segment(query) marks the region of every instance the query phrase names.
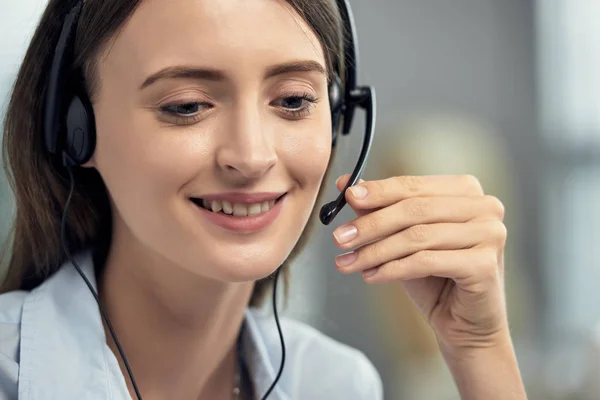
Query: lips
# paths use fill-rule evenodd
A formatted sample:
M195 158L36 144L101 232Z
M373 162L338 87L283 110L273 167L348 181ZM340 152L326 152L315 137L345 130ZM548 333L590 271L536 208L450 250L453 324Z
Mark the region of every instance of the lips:
M190 202L198 212L195 214L200 216L202 220L234 233L250 234L259 232L265 230L274 223L280 214L287 197L287 193L280 193L276 194L264 194L215 196L198 197L190 198Z
M198 206L214 213L221 213L236 217L245 217L258 215L269 212L284 195L284 194L270 200L243 202L245 201L231 201L219 199L195 198L191 198L191 201L195 203Z

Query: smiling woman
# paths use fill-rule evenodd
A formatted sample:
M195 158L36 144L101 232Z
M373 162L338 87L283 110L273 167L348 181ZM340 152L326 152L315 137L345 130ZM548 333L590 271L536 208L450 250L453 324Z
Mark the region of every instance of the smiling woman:
M9 271L3 283L0 307L14 317L22 309L21 331L1 325L16 335L2 344L10 359L1 358L0 388L13 399L38 394L46 398L129 397L129 393L149 398L230 398L232 390L244 398L261 398L273 383L279 360L268 355L280 344L272 319L263 320L248 306L260 304L270 276L300 248L332 157L332 123L328 92L334 67L342 72L342 31L339 10L334 2L243 0L212 1L88 0L83 3L55 0L49 3L23 63L11 100L5 131L5 149L18 206ZM97 306L59 245L61 215L69 190L61 160L42 150L42 102L32 93L51 93L47 73L63 22L73 20L72 6L81 7L68 83L90 112L94 151L82 155L72 170L76 183L66 218L66 244L97 293L111 324L101 319ZM288 341L286 371L269 398L380 398L381 381L363 354L328 339L306 326L284 319L283 326ZM335 388L335 396L311 378L288 373L321 363L316 355L341 362L347 369L326 388ZM49 369L40 360L54 357L64 360L65 368ZM28 325L45 334L28 344ZM45 310L28 308L34 296ZM117 331L118 343L104 332ZM125 350L128 362L114 356ZM314 352L301 351L310 342ZM69 336L67 348L58 346ZM73 118L68 110L67 129ZM137 385L128 376L131 368Z
M298 322L260 317L255 309L286 265L301 248L317 213L338 132L348 133L356 105L367 110L365 143L356 172L337 180L340 197L321 209L321 221L328 224L347 201L359 217L334 230L334 244L350 252L335 259L340 273L360 273L367 284L404 279L407 292L434 330L464 399L524 399L524 395L508 329L503 297L504 206L495 198L486 196L475 177L398 177L355 185L372 138L374 97L371 88L356 86L355 55L353 22L346 1L278 0L50 0L27 52L12 94L4 130L4 150L17 207L8 270L0 290L0 396L12 399L142 399L309 399L380 400L383 396L379 374L362 353Z

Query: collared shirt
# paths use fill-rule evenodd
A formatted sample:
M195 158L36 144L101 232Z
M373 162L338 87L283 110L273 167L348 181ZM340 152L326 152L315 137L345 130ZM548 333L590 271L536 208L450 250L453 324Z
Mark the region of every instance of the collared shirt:
M65 263L59 270L39 286L30 291L16 291L0 295L0 400L131 400L130 395L116 357L107 344L99 308L87 286L71 263ZM336 341L305 324L285 318L280 319L286 345L286 361L282 376L268 400L382 400L383 396L381 379L371 362L361 352ZM247 309L245 314L242 346L255 391L255 398L260 399L275 379L281 359L281 349L276 325L272 317L262 316L257 310ZM76 257L79 266L95 288L96 284L91 252L83 252Z

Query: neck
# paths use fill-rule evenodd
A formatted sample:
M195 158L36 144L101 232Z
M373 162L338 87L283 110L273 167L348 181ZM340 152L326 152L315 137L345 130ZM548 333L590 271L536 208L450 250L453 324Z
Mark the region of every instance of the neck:
M209 398L214 399L230 399L234 385L234 378L239 357L236 344L253 287L253 283L223 283L201 277L174 265L147 250L128 245L120 246L114 242L107 258L103 274L99 281L101 299L125 354L143 398L147 400L168 398L185 399ZM116 346L109 331L105 328L108 342L120 364L131 394L135 399L135 392Z

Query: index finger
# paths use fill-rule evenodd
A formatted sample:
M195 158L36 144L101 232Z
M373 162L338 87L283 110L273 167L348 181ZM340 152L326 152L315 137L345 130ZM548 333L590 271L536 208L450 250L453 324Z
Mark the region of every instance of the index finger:
M400 176L360 183L348 189L345 194L346 200L353 209L374 209L388 206L412 197L445 197L474 196L483 195L483 190L478 180L471 175L436 175L432 176Z

